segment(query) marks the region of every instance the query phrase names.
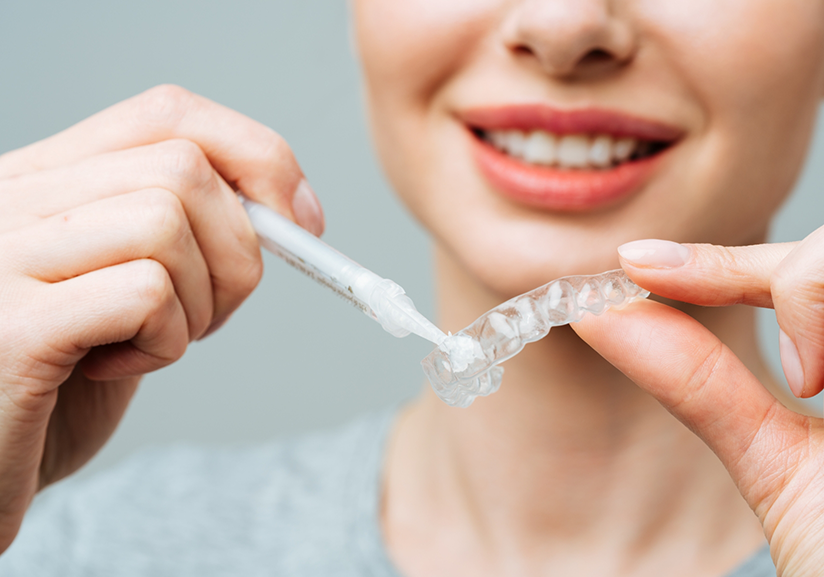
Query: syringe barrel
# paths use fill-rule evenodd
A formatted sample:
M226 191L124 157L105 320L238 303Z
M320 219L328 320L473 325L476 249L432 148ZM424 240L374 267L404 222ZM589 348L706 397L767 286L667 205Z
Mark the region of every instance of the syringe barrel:
M386 331L397 337L404 337L412 332L436 343L446 336L439 329L419 313L401 287L389 279L385 279L358 264L278 213L239 194L238 197L246 210L262 246L285 260L290 264L342 296L381 324Z
M375 317L368 304L369 288L383 279L339 252L293 222L272 210L239 194L241 201L259 238L261 245L317 281L332 289L369 315Z

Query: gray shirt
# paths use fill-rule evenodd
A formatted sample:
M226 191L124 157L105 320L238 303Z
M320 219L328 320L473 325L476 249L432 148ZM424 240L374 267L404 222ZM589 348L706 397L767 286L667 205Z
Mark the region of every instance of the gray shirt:
M379 526L380 475L385 440L395 413L387 412L361 419L341 430L247 449L208 450L190 447L145 452L111 471L88 480L62 482L37 498L11 548L0 557L0 574L4 577L138 577L286 576L305 577L399 577L384 549ZM728 577L768 577L776 574L766 547Z

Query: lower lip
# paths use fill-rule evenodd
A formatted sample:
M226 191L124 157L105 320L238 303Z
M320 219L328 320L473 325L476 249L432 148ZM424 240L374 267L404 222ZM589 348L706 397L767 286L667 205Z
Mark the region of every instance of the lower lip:
M607 169L563 169L532 165L518 160L500 151L470 132L474 156L484 177L504 196L523 204L547 210L573 212L589 211L616 204L639 191L654 170L665 151L643 159L629 162Z

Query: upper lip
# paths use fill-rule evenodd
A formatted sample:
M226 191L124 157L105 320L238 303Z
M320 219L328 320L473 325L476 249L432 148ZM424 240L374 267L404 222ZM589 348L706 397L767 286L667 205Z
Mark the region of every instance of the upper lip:
M683 130L660 121L641 118L627 113L598 108L589 108L566 110L556 108L542 104L525 104L482 107L473 108L461 111L458 115L470 128L484 130L519 130L527 132L537 130L541 130L559 135L578 134L604 134L616 137L631 137L642 140L671 143L683 136Z

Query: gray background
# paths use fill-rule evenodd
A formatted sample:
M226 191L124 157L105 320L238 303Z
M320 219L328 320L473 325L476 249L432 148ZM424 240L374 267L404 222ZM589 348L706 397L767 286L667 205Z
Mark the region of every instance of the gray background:
M109 105L160 83L176 83L238 110L276 129L288 140L325 207L328 227L325 240L365 265L402 284L427 316L433 314L427 238L393 198L370 149L360 95L358 70L350 44L345 0L236 0L232 2L165 0L56 2L4 0L0 8L0 153L52 134ZM259 288L222 331L191 348L183 360L146 378L117 434L84 473L107 466L143 445L182 440L222 444L245 442L335 425L358 413L412 396L423 383L418 361L432 348L418 338L394 339L367 318L267 254L265 278ZM816 145L797 191L777 219L773 240L798 240L824 222L824 124L819 125ZM762 312L762 340L777 368L777 329L772 311Z

